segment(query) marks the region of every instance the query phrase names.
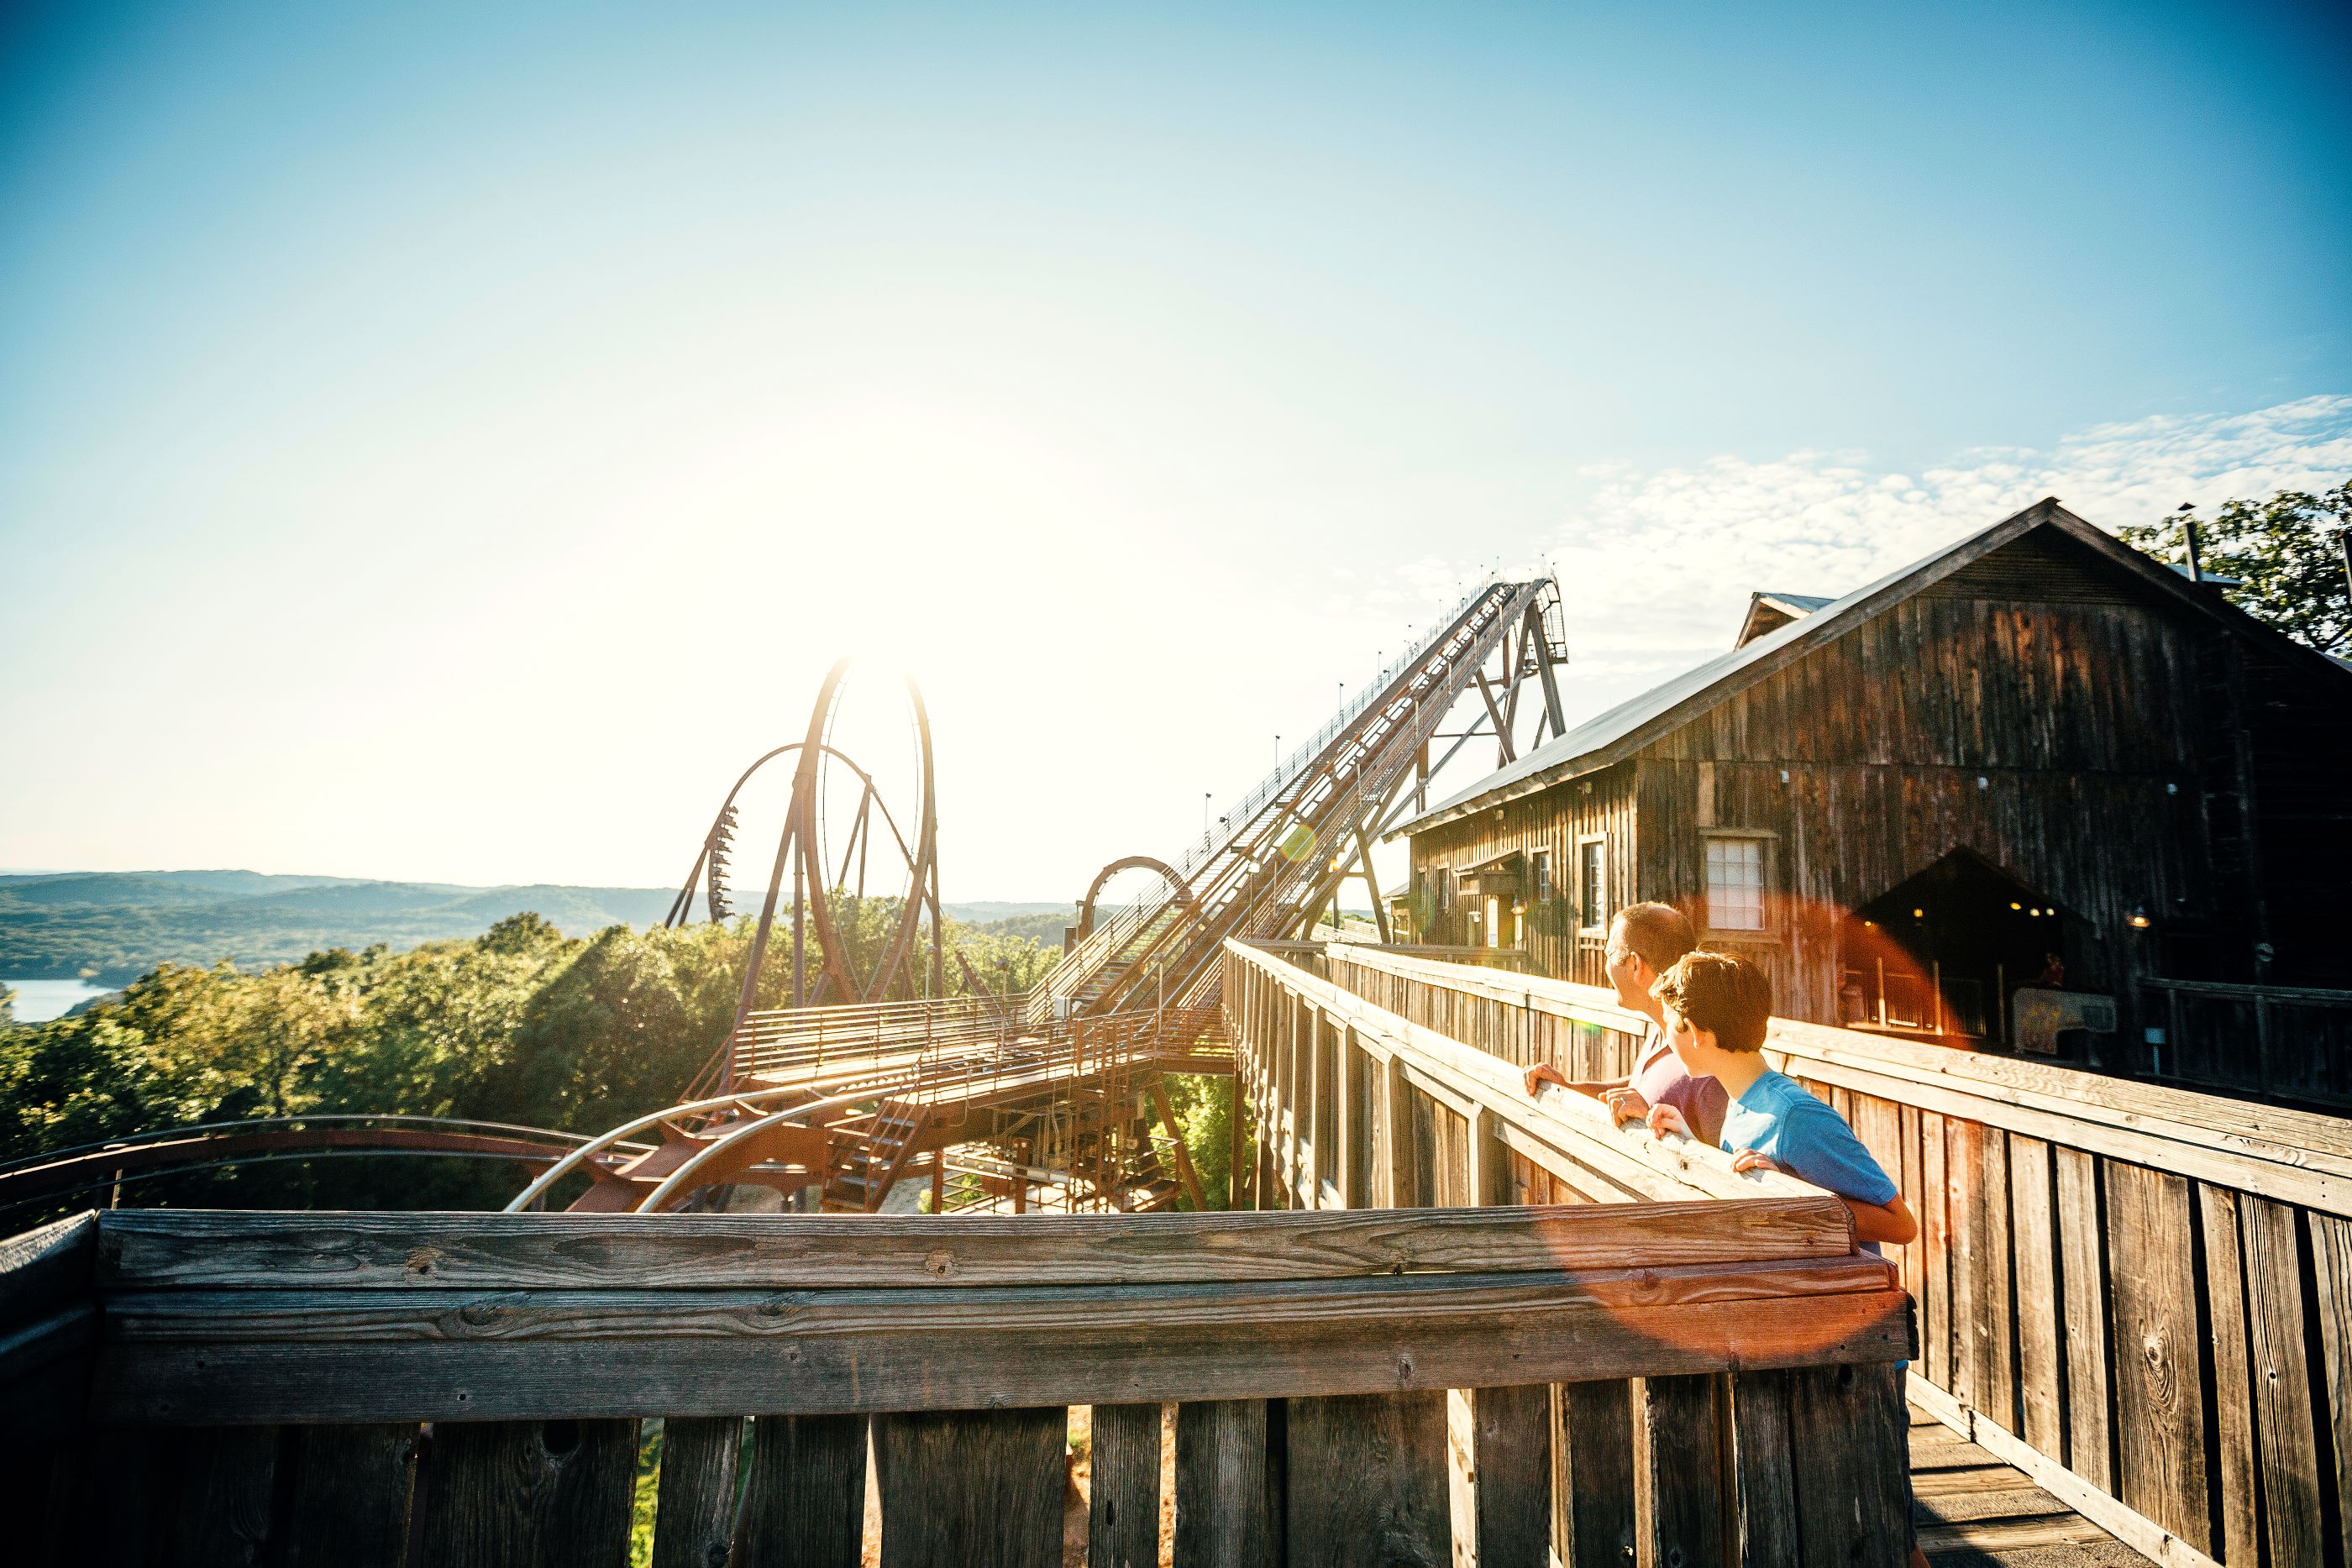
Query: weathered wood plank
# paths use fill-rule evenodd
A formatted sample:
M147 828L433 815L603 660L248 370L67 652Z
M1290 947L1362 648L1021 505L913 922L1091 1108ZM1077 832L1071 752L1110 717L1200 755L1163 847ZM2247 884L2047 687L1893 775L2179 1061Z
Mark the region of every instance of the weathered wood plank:
M2352 1499L2352 1223L2322 1215L2309 1215L2316 1315L2320 1328L2326 1373L2323 1405L2330 1429L2334 1472L2339 1499ZM2343 1539L2337 1544L2338 1556L2352 1563L2352 1508L2338 1507Z
M2200 1183L2196 1188L2203 1260L2202 1278L2210 1328L2220 1510L2217 1520L2221 1561L2230 1564L2256 1563L2259 1556L2253 1389L2251 1385L2248 1312L2241 1250L2238 1194Z
M606 1419L455 1424L437 1427L426 1458L430 1479L423 1490L419 1550L425 1562L451 1568L621 1568L626 1562L636 1453L636 1421Z
M1643 1532L1648 1542L1646 1559L1699 1568L1730 1563L1737 1547L1730 1497L1726 1492L1723 1458L1729 1445L1722 1419L1720 1379L1709 1376L1650 1377L1639 1382L1639 1415L1635 1433Z
M1611 1568L1634 1559L1641 1537L1634 1416L1637 1385L1627 1380L1562 1385L1558 1404L1562 1427L1556 1440L1564 1460L1563 1511L1568 1550L1565 1559L1573 1568Z
M1446 1458L1446 1396L1440 1392L1289 1400L1286 1404L1286 1568L1353 1568L1359 1564L1391 1565L1395 1568L1444 1568L1452 1555Z
M1475 1390L1472 1396L1475 1428L1475 1468L1478 1479L1475 1535L1476 1557L1482 1568L1545 1568L1550 1549L1553 1501L1552 1385L1537 1384Z
M1175 1561L1182 1568L1275 1568L1281 1561L1283 1479L1279 1462L1280 1409L1263 1400L1223 1400L1181 1404L1177 1416Z
M85 1212L0 1239L0 1334L86 1301L89 1297L99 1242L98 1216Z
M1094 1406L1091 1414L1091 1476L1088 1513L1088 1562L1091 1568L1157 1568L1162 1469L1162 1407L1157 1404Z
M1806 1564L1847 1564L1858 1568L1897 1568L1906 1562L1910 1542L1911 1502L1907 1454L1908 1423L1899 1375L1890 1367L1839 1366L1789 1373L1791 1440L1801 1461L1794 1470L1798 1523Z
M1732 1380L1736 1489L1740 1539L1738 1559L1744 1568L1803 1568L1804 1559L1796 1508L1795 1461L1791 1440L1790 1374L1783 1372L1737 1374Z
M1058 1568L1061 1559L1067 1410L1051 1406L1012 1410L939 1412L879 1416L874 1422L876 1464L881 1496L883 1568L927 1568L950 1563L973 1568Z
M2080 1151L2060 1148L2054 1150L2061 1270L2063 1282L2069 1468L2103 1490L2112 1485L2114 1381L2109 1368L2109 1316L2105 1262L2105 1225L2096 1158Z
M1045 1400L1095 1404L1359 1393L1900 1359L1912 1352L1907 1298L1892 1289L1759 1294L1708 1286L1706 1300L1664 1306L1531 1284L1417 1298L1408 1276L1257 1316L1246 1298L1227 1298L1206 1315L1103 1322L1041 1312L978 1323L877 1318L845 1331L820 1305L762 1321L756 1304L716 1312L530 1301L493 1312L384 1311L363 1342L344 1308L321 1313L306 1342L257 1307L240 1318L148 1319L100 1354L93 1402L102 1419L142 1423L518 1418L583 1414L730 1415L746 1404L800 1414L1031 1406ZM1760 1270L1826 1270L1820 1264L1753 1266Z
M1842 1206L1818 1197L1748 1197L1735 1214L1719 1202L1659 1203L1610 1217L1581 1208L970 1216L945 1230L926 1216L261 1213L239 1211L114 1211L103 1229L104 1290L288 1287L391 1290L942 1288L1202 1282L1352 1277L1377 1273L1647 1267L1844 1254L1851 1224Z
M1923 1375L1933 1384L1957 1392L1952 1365L1952 1305L1950 1289L1949 1188L1947 1167L1946 1119L1930 1112L1919 1113L1921 1135L1921 1224Z
M1982 1247L1981 1147L1985 1128L1965 1120L1947 1117L1945 1126L1950 1330L1949 1389L1963 1404L1978 1404L1977 1385L1981 1376L1979 1313L1975 1302L1983 1272L1979 1254Z
M753 1420L751 1469L741 1502L731 1568L855 1568L861 1557L867 1470L867 1419L859 1416L761 1415Z
M739 1464L748 1425L742 1417L670 1417L664 1422L656 1518L652 1550L652 1568L727 1568L732 1549L739 1482Z
M289 1429L290 1477L282 1540L282 1568L400 1568L406 1563L412 1500L420 1445L419 1429L413 1424L309 1426Z
M262 1562L270 1542L274 1493L281 1434L275 1427L197 1429L183 1435L187 1445L183 1479L168 1526L167 1560L179 1568L247 1568Z
M2301 1253L2294 1209L2260 1198L2242 1199L2242 1215L2255 1418L2260 1436L2264 1522L2273 1562L2283 1563L2319 1562L2322 1556L2321 1456L2313 1420L2313 1369L2307 1357Z
M2059 1314L2051 1309L2060 1299L2057 1230L2050 1147L2040 1141L2011 1135L2008 1143L2012 1227L2011 1237L2016 1298L2017 1377L2023 1437L2045 1454L2059 1455L2064 1448Z
M2116 1345L2118 1494L2124 1502L2203 1552L2211 1550L2196 1306L2188 1185L2180 1176L2111 1161L2105 1169Z
M1973 1339L1970 1402L2012 1432L2018 1426L2011 1268L2012 1260L2006 1137L1997 1130L1970 1127L1969 1141L1979 1166L1974 1205L1970 1217L1973 1270L1970 1304Z

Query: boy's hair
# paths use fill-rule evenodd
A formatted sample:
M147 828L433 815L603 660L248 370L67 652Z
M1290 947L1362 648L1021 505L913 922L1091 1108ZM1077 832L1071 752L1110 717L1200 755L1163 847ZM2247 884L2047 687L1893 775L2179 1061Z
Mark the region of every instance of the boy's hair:
M1624 925L1626 946L1661 974L1697 946L1696 934L1690 919L1675 907L1663 903L1650 902L1630 905L1619 911L1614 918Z
M1695 1028L1713 1033L1719 1048L1737 1052L1761 1049L1772 1009L1772 988L1768 976L1754 963L1733 954L1695 949L1675 961L1652 988L1652 993Z

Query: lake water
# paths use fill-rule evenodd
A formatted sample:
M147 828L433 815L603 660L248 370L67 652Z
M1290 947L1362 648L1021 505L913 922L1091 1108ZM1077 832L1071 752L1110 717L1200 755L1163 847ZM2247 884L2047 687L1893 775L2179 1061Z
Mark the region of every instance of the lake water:
M120 988L74 979L22 979L0 977L0 985L14 990L14 1019L22 1023L39 1023L58 1018L84 1001Z

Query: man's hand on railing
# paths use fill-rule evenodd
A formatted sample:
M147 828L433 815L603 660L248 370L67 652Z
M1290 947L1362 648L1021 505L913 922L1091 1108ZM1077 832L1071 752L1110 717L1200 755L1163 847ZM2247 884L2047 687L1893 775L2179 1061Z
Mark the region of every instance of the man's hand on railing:
M1782 1169L1770 1157L1755 1149L1742 1149L1735 1153L1732 1159L1732 1169L1737 1175L1753 1171L1777 1172Z
M1670 1134L1678 1134L1685 1137L1693 1136L1691 1131L1680 1109L1671 1104L1659 1104L1651 1107L1647 1113L1646 1124L1654 1137L1663 1139Z
M1616 1123L1621 1125L1628 1122L1645 1122L1652 1108L1641 1093L1629 1085L1604 1090L1599 1097L1610 1110Z
M1568 1082L1560 1071L1550 1064L1539 1062L1528 1068L1524 1073L1525 1091L1530 1098L1538 1097L1540 1087L1548 1083L1567 1087Z

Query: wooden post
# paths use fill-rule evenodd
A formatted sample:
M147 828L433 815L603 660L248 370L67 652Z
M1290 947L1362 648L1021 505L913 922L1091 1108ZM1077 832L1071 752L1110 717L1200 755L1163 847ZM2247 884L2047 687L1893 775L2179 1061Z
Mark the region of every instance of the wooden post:
M1162 1408L1155 1404L1094 1406L1092 1413L1092 1471L1088 1513L1088 1568L1157 1568L1161 1475Z
M1357 1104L1356 1038L1352 1029L1339 1024L1335 1049L1336 1076L1332 1088L1335 1100L1333 1167L1341 1207L1350 1208L1363 1207L1364 1198L1357 1176L1358 1135L1354 1123L1360 1107Z
M1275 1568L1280 1562L1282 1476L1273 1440L1280 1427L1271 1419L1268 1400L1235 1400L1181 1404L1177 1416L1175 1561L1204 1568Z
M1286 1412L1286 1568L1355 1568L1376 1542L1375 1560L1393 1563L1444 1563L1452 1552L1447 1473L1447 1396L1433 1391L1289 1400Z
M1540 1385L1483 1388L1472 1392L1476 1478L1475 1544L1478 1568L1546 1568L1549 1557L1552 1512L1551 1385Z
M1330 1154L1322 1145L1320 1134L1324 1107L1330 1087L1323 1082L1323 1038L1332 1022L1318 1008L1307 1009L1302 1040L1300 1076L1303 1091L1296 1121L1299 1129L1299 1145L1307 1207L1323 1207L1321 1176Z
M945 1562L982 1568L1060 1568L1067 1412L1062 1406L992 1411L930 1412L878 1416L875 1422L875 1461L882 1498L882 1568L927 1568ZM850 1563L856 1563L863 1511L853 1515Z
M1411 1135L1408 1109L1410 1091L1402 1063L1392 1057L1381 1065L1379 1108L1381 1126L1379 1144L1381 1207L1393 1208L1406 1207L1411 1194L1408 1175L1411 1159Z
M707 1568L709 1563L728 1562L732 1550L738 1489L738 1464L746 1427L742 1417L675 1417L665 1422L656 1532L652 1557L653 1568Z
M1239 1063L1230 1082L1228 1144L1228 1178L1227 1210L1239 1209L1244 1178L1244 1124L1245 1103L1243 1089L1244 1079Z
M1469 1120L1467 1158L1471 1206L1490 1207L1504 1201L1502 1164L1503 1147L1495 1131L1495 1120L1490 1111L1481 1106Z

